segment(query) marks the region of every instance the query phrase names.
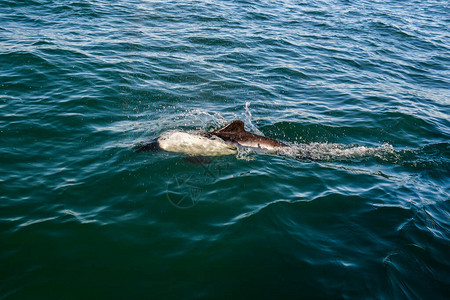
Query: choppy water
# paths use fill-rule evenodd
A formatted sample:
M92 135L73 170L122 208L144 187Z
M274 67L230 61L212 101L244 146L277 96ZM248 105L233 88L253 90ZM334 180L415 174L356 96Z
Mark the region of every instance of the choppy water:
M1 0L0 7L0 299L86 299L113 298L142 299L193 298L342 299L447 299L450 283L450 141L450 9L448 1L107 1ZM291 144L289 151L274 156L240 150L239 155L197 160L171 153L134 153L133 147L168 130L212 130L234 119L245 120L248 130Z

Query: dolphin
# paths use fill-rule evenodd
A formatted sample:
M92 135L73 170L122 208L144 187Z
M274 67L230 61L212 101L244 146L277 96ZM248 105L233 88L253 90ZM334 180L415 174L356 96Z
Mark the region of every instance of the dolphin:
M275 151L280 147L288 147L287 145L279 141L259 135L247 132L244 127L244 122L239 120L235 120L227 125L215 131L203 133L195 132L170 131L164 133L159 137L145 144L141 145L136 148L136 152L153 151L162 151L182 153L192 156L215 156L236 154L239 147L262 149L268 151Z

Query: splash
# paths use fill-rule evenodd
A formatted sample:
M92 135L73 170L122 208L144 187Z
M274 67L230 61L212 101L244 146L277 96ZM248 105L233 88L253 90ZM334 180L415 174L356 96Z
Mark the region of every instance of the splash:
M253 124L252 119L252 114L250 108L251 102L248 101L245 103L243 117L244 120L243 120L246 125L250 127L251 131L257 134L262 135L264 134Z

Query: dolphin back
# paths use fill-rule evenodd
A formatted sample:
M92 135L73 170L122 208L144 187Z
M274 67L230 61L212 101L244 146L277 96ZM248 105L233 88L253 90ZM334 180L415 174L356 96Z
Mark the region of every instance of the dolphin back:
M287 145L279 141L259 135L251 133L246 131L244 125L244 121L236 120L221 128L211 133L219 137L225 141L245 147L260 148L268 150L273 150L278 147L287 147Z

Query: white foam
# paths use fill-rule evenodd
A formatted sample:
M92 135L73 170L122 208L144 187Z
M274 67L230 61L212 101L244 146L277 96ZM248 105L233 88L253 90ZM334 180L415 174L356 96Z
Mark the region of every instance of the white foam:
M303 157L312 159L328 161L333 160L348 160L371 157L381 157L385 155L395 153L395 151L391 144L385 144L379 147L374 148L370 147L355 145L347 145L331 143L313 143L309 144L295 144L288 148L280 148L276 153L292 157Z
M168 131L170 132L163 133L158 140L159 146L164 150L170 152L184 153L184 154L196 156L215 156L230 155L238 153L236 147L229 145L218 139L212 139L193 133L178 131Z

